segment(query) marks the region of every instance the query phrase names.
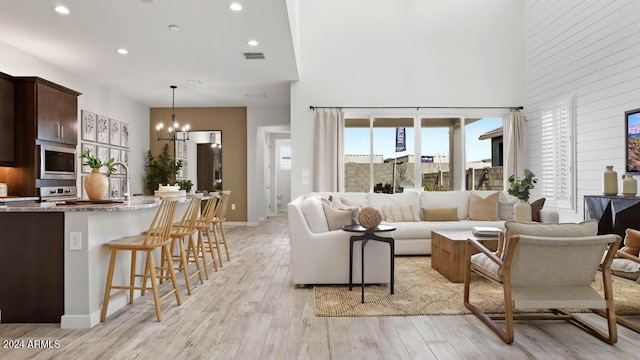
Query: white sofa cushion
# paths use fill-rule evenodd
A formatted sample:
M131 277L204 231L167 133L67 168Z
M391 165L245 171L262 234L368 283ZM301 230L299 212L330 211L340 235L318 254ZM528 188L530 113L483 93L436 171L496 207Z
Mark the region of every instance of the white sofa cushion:
M367 193L367 199L368 205L383 213L383 207L392 205L401 206L410 205L408 206L413 206L413 211L418 219L420 219L420 196L418 192L412 191L407 191L403 193L393 194Z
M470 191L424 191L420 193L420 204L421 208L433 209L440 208L449 208L456 207L457 209L459 219L468 219L468 211Z
M400 222L417 222L421 221L419 216L416 214L418 205L417 204L413 205L405 205L399 206L395 205L385 206L382 208L382 212L385 221Z
M310 230L315 233L325 232L329 231L329 229L324 211L320 194L316 193L311 193L302 200L300 204L300 207Z

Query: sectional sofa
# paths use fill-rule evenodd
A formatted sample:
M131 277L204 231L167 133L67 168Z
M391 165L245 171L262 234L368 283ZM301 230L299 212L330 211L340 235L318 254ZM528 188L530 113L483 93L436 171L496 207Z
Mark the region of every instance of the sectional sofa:
M501 191L473 191L421 192L409 191L399 194L357 193L311 193L300 196L288 203L288 214L291 250L291 257L294 283L299 285L314 284L348 284L349 246L349 237L355 234L341 230L333 217L329 199L343 207L348 206L355 214L360 208L371 207L378 209L383 215L383 223L395 226L398 230L384 234L395 238L395 255L429 255L431 251L431 230L469 230L475 226L488 226L504 228L504 221L513 219L513 205L516 199ZM389 245L371 240L365 248L365 282L370 283L387 283L389 279ZM354 282L360 282L360 269L361 263L359 245L356 246L354 253ZM558 222L558 212L541 209L539 219L543 222ZM487 207L489 197L494 199L498 198L498 202Z

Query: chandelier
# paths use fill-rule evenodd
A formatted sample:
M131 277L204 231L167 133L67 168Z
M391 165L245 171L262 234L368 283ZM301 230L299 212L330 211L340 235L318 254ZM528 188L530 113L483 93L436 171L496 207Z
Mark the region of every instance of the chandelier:
M172 96L172 106L171 125L167 129L168 135L166 136L164 135L162 130L164 126L163 123L159 123L156 127L157 134L158 140L177 141L185 141L189 140L189 132L190 128L188 124L180 128L178 123L175 118L175 90L178 86L172 85L170 87L173 93Z

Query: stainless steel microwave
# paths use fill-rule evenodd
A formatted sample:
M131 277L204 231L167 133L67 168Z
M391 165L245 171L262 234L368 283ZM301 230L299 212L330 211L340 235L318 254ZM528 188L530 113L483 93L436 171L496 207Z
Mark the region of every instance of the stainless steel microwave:
M78 159L76 153L75 147L68 147L57 145L45 144L43 143L39 145L40 150L39 153L40 158L39 165L40 169L39 174L39 179L61 179L76 180L76 163Z

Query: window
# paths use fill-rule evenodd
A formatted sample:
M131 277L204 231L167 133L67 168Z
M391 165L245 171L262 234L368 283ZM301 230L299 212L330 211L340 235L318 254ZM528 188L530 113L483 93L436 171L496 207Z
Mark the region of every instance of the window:
M281 147L280 148L280 158L279 160L280 170L290 170L291 168L291 150L290 146L283 146Z
M546 204L554 207L575 210L575 183L573 175L574 163L574 121L573 98L541 109L540 115L541 123L541 143L542 173L540 178L542 194L546 199Z
M417 190L421 189L441 191L469 189L502 189L502 123L505 112L486 111L480 110L469 116L443 109L440 114L431 111L414 114L400 114L382 111L378 114L362 113L345 114L344 136L342 140L344 145L344 192L382 192L397 193L410 189ZM403 138L405 146L398 146Z

